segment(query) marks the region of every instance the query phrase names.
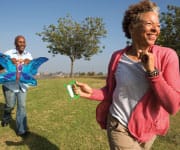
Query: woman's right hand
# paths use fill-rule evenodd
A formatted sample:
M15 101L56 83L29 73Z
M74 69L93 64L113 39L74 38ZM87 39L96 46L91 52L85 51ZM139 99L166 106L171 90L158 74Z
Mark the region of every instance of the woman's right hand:
M82 97L89 98L91 96L92 92L92 88L88 85L84 83L78 82L76 80L76 84L74 84L72 88L73 88L74 93Z

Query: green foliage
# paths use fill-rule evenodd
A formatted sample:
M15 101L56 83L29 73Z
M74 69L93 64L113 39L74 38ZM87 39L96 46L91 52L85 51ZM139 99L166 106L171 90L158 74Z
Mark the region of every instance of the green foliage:
M165 13L166 12L161 13L160 17L161 27L161 33L157 42L159 44L163 46L171 47L172 48L176 50L180 57L180 7L171 5L168 5L167 7L168 11Z
M57 54L65 55L69 57L71 61L71 75L74 61L78 59L84 58L86 60L90 60L91 56L100 52L102 52L103 47L105 46L100 47L100 40L101 38L106 36L106 32L105 26L102 18L95 17L97 18L89 17L85 18L85 20L80 23L77 22L73 20L71 16L67 15L67 16L63 18L59 18L57 26L52 24L47 27L44 27L43 32L39 33L36 34L40 36L41 36L43 41L48 43L47 48L49 49L49 53L53 53L53 56Z

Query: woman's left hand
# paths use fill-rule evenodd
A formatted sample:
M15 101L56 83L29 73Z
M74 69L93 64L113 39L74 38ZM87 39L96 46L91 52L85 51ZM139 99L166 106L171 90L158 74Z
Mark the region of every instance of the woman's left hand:
M147 72L153 72L155 69L155 61L154 56L151 52L145 51L143 53L143 50L140 57L141 59L141 61L143 65Z

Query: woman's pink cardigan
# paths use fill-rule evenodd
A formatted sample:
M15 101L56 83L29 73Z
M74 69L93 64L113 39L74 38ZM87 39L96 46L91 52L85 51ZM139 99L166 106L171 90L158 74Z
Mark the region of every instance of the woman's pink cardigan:
M158 76L150 78L147 77L150 84L150 88L137 104L135 108L132 112L128 124L128 128L131 135L135 137L139 142L145 142L151 139L155 135L165 135L169 127L169 114L173 114L177 113L180 108L180 81L179 64L177 55L175 51L169 48L154 45L151 50L155 58L155 67L159 69L160 73ZM107 115L109 111L109 107L112 102L112 95L116 85L115 76L114 74L116 70L119 60L124 52L129 49L128 46L127 48L114 52L111 58L108 69L108 73L106 81L106 86L100 89L93 89L93 92L90 98L91 99L102 101L102 102L98 104L96 111L96 118L102 129L106 129Z

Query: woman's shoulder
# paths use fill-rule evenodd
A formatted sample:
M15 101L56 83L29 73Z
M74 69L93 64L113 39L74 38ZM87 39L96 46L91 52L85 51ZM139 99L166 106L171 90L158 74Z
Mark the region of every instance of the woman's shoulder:
M152 51L153 49L153 53L156 53L162 55L177 55L176 51L173 49L169 47L166 47L158 45L154 45Z
M173 49L169 47L165 47L157 45L154 45L152 50L154 55L157 55L155 56L161 60L165 60L169 61L174 60L178 60L178 56L177 52Z
M113 56L121 55L122 54L127 50L128 50L128 47L125 47L125 48L117 50L114 51L112 55Z
M153 50L157 51L155 52L159 52L159 51L167 53L168 52L175 52L175 50L173 48L161 46L162 45L154 45L153 48Z

